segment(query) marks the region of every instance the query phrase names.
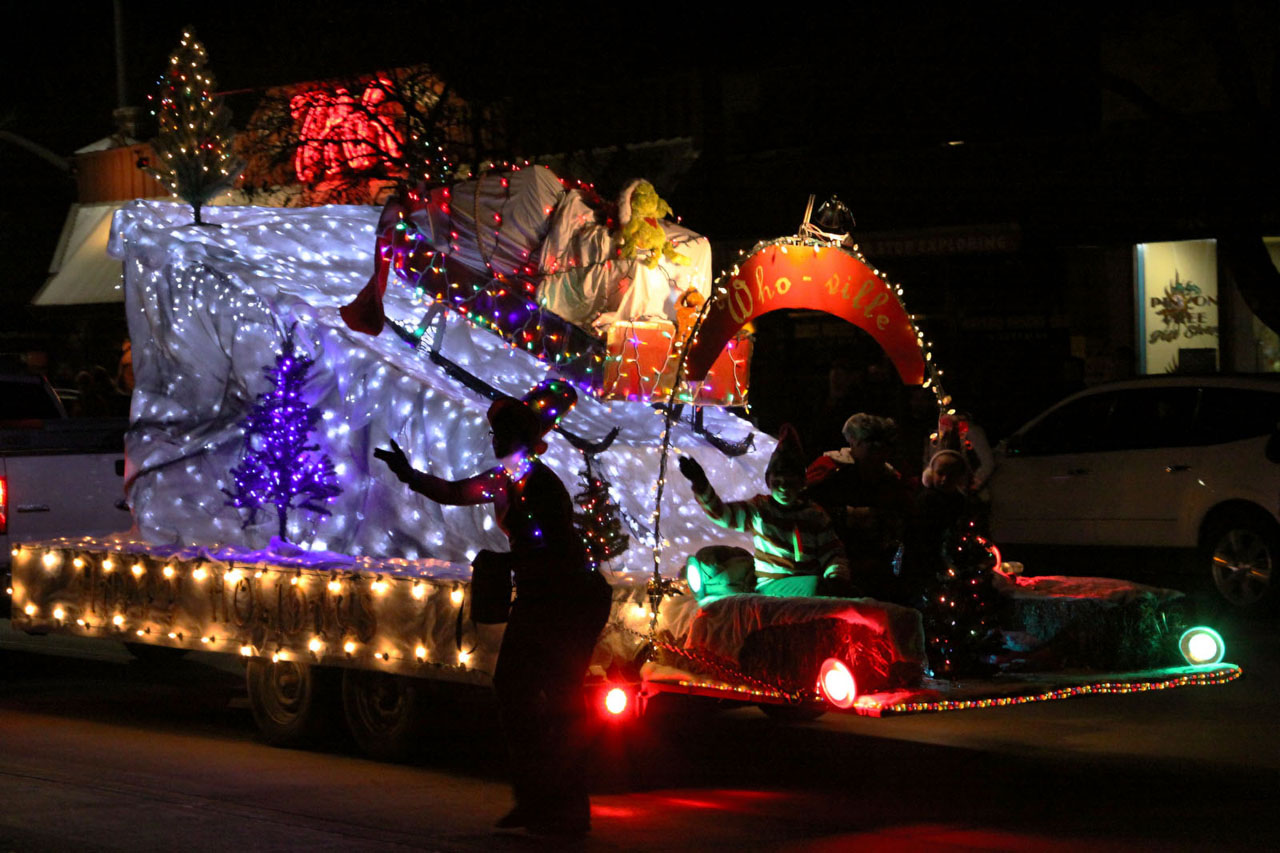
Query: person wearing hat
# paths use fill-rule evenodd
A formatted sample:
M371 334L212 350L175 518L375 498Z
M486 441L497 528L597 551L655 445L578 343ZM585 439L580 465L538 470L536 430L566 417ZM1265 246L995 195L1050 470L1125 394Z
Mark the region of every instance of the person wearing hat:
M475 560L505 560L513 571L516 593L502 641L493 681L512 764L515 807L496 824L501 828L523 828L540 835L580 836L590 830L590 814L582 764L585 757L583 680L598 635L610 613L612 593L607 580L588 568L584 544L573 524L573 502L559 478L537 458L548 448L543 437L576 402L576 393L568 383L550 379L520 399L501 397L488 408L493 451L500 465L465 480L449 481L414 469L398 446L373 451L404 484L436 502L452 505L493 504L499 525L509 538L509 554L481 551Z
M842 431L849 446L841 450L827 452L812 463L806 473L809 496L830 515L848 556L853 584L867 595L888 600L895 592L894 559L903 537L903 528L910 506L909 494L900 475L889 463L896 436L896 425L892 419L866 413L857 413L847 420Z
M726 503L716 494L700 464L690 456L680 456L678 469L690 483L696 501L710 519L720 527L752 533L754 538L756 593L770 595L844 595L853 593L848 586L849 570L844 551L827 515L820 507L801 496L805 486L805 457L795 430L790 424L784 424L765 473L769 494Z
M946 565L943 552L948 536L972 518L974 501L968 490L972 473L965 455L956 450L944 449L935 453L922 473L922 487L913 499L905 530L901 572L897 579L898 595L891 600L907 606L920 607L922 595Z

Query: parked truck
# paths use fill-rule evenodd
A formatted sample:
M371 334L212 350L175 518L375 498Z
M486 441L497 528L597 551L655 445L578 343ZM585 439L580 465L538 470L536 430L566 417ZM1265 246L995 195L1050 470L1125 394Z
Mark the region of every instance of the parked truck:
M0 573L5 576L7 591L10 566L10 543L63 536L104 535L129 528L131 519L123 488L125 418L70 418L48 380L32 375L0 374ZM8 594L0 607L7 615Z

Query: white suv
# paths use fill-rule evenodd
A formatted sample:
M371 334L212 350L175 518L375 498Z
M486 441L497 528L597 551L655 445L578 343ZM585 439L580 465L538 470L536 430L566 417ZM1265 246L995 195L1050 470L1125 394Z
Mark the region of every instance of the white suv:
M1230 604L1259 611L1274 606L1279 581L1273 582L1273 568L1280 559L1280 439L1280 382L1264 378L1171 376L1127 381L1095 387L1067 398L1021 428L997 448L997 467L991 481L993 535L998 545L1019 544L1195 549L1199 566Z

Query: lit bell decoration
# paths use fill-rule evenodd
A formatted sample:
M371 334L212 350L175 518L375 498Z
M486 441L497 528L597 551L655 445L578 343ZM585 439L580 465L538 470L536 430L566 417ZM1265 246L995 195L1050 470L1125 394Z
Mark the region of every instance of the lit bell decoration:
M833 195L819 208L815 218L815 225L823 231L832 236L846 236L852 233L856 223L851 211L837 196Z

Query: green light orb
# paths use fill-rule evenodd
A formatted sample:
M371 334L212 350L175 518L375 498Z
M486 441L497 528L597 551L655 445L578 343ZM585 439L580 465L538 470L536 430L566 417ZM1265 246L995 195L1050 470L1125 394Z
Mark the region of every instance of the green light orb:
M1225 653L1225 644L1220 634L1211 628L1204 626L1198 626L1186 630L1179 639L1179 649L1187 663L1194 665L1216 664L1223 660Z

